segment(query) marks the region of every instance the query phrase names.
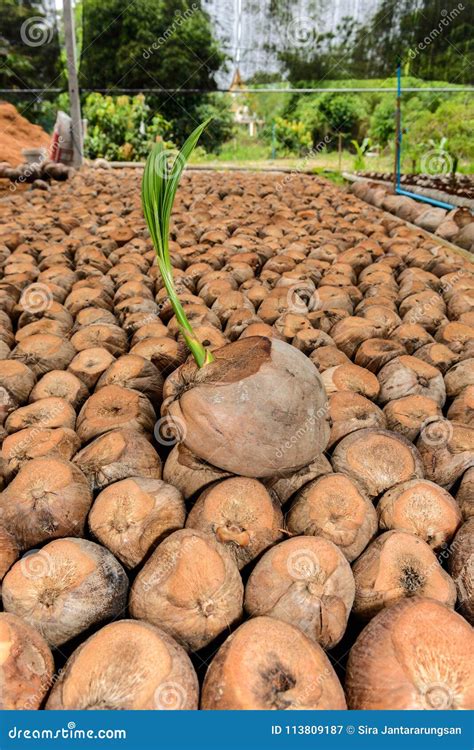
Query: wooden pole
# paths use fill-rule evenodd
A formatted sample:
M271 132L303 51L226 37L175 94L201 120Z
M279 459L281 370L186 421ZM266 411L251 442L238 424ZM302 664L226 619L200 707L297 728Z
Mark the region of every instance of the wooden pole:
M83 159L83 140L82 123L79 90L76 62L76 47L74 18L72 4L71 0L63 0L63 15L65 38L68 75L68 85L70 102L71 120L71 128L73 144L73 166L78 168L82 165Z
M340 131L338 134L338 168L339 172L341 172L342 164L342 134Z
M401 138L401 66L399 62L397 69L397 88L396 111L395 136L395 146L394 169L393 189L395 193L399 186L400 174Z

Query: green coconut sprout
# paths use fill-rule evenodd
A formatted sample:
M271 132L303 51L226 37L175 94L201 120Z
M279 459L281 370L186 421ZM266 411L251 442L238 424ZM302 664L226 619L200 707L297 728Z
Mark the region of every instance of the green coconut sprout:
M187 139L178 154L170 161L170 152L162 142L155 143L147 159L142 182L142 206L147 225L155 248L158 265L169 299L187 346L200 368L214 360L213 356L197 338L187 318L176 291L173 276L173 267L171 261L169 247L169 228L172 208L182 172L202 133L209 123L211 118L198 126Z

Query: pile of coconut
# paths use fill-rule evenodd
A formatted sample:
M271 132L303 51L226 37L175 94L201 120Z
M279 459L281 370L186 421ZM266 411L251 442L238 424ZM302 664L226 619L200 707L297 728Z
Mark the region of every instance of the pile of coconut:
M139 170L89 170L48 191L17 192L1 199L4 222L0 237L0 362L1 440L0 549L2 664L0 706L4 709L473 709L473 654L474 378L474 265L426 236L320 178L297 174L185 173L176 195L167 250L181 307L173 306L154 251L161 236L151 237L142 210Z
M391 187L380 183L361 179L351 184L351 191L359 198L418 226L425 230L453 243L466 250L474 252L474 215L468 207L461 207L450 210L435 206L431 206L407 196L395 195Z

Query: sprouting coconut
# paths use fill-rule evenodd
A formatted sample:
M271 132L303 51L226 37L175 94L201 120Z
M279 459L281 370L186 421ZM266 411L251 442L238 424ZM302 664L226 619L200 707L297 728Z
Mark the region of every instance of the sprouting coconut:
M248 337L223 347L212 353L199 341L188 320L175 290L169 246L169 226L171 212L180 177L186 162L209 121L205 121L192 132L172 165L168 164L163 143L155 144L146 164L142 185L143 212L156 250L158 266L181 333L195 360L179 367L166 381L162 416L176 432L176 437L198 457L217 467L239 475L258 478L290 473L309 463L325 449L329 435L326 394L319 374L312 362L301 351L276 338Z

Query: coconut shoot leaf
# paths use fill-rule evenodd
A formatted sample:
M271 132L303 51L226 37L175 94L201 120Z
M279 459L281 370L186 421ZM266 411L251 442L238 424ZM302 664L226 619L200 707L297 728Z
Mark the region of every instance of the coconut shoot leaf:
M161 141L154 145L146 163L142 183L142 204L144 216L156 251L158 266L172 307L187 345L199 367L203 366L213 360L212 354L199 342L186 316L175 289L171 260L169 250L169 229L172 210L181 175L184 168L202 133L212 118L210 118L197 127L191 134L170 164L170 153Z

